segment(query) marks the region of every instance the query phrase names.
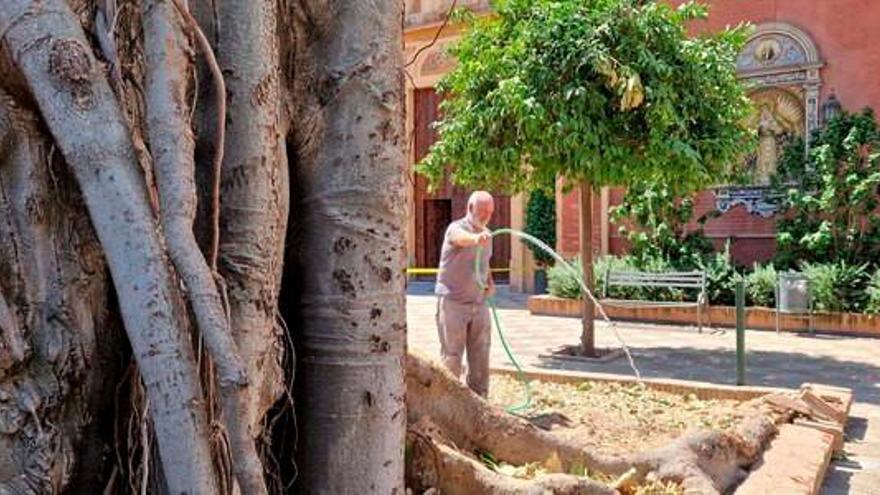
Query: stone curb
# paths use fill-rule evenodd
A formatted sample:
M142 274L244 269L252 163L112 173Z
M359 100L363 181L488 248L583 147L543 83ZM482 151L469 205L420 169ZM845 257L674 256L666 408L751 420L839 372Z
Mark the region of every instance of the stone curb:
M706 382L672 379L643 378L642 383L647 387L653 390L685 395L692 394L700 400L723 399L740 400L745 401L773 393L790 392L795 390L785 388L750 386L738 386L718 384ZM532 368L527 368L522 371L526 377L559 383L575 383L586 381L614 382L627 385L635 385L640 381L633 376L606 373L560 370L547 370ZM490 370L494 373L516 376L518 372L514 367L500 366L493 366Z
M605 305L604 309L612 320L697 326L696 307L642 306L623 306ZM854 313L813 313L813 327L816 332L836 335L866 337L880 337L880 316ZM528 297L527 307L531 314L547 316L581 317L581 300L565 299L547 295L538 295ZM735 308L726 306L710 306L705 310L703 318L704 327L735 327ZM748 307L746 311L746 329L775 330L775 312L772 308ZM807 331L808 322L806 316L783 314L781 318L781 330L786 332L803 333Z
M761 460L752 469L749 475L734 493L738 495L816 495L820 489L833 452L833 435L820 430L797 424L784 424L779 428L779 432L764 452Z

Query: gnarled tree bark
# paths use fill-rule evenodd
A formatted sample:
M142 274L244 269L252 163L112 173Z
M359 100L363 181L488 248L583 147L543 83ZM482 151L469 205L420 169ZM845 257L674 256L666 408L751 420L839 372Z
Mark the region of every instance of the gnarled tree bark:
M283 490L275 475L294 460L260 457L272 452L270 406L285 407L295 387L300 414L298 489L306 493L402 492L405 413L403 357L405 347L403 90L401 66L402 6L397 0L283 0L188 2L181 0L0 0L0 355L0 494L158 490L179 493L237 491L226 482L229 459L241 494ZM292 333L277 318L283 261L287 246L287 279L299 287L286 302ZM108 357L128 365L125 341L110 338L122 319L137 365L120 379ZM296 388L291 370L281 370L286 339L304 355ZM214 52L228 91L219 90L198 55ZM217 271L211 246L202 236L219 216ZM208 42L193 45L193 25L184 14L192 6ZM296 192L296 223L286 245L289 191ZM215 382L219 386L222 426L213 422ZM203 340L217 370L201 362ZM189 311L198 326L200 341L189 334ZM215 176L213 158L223 154L221 172ZM292 190L288 182L289 164L297 180ZM220 105L229 108L225 119L216 119ZM219 195L212 193L219 175Z
M217 487L208 446L204 406L192 354L184 328L173 278L149 203L145 184L138 168L128 128L105 77L100 71L77 18L64 1L53 0L37 3L21 0L8 0L0 7L0 31L13 61L22 72L49 130L80 185L90 217L106 256L118 297L126 330L148 391L160 452L170 489L176 493L215 493Z
M108 398L103 392L112 385L118 370L113 360L122 352L119 329L107 310L109 281L100 247L84 209L75 182L42 129L37 115L0 89L0 494L30 494L59 492L74 479L83 490L104 486L106 473L101 462L109 443L90 424L108 419L96 411L106 409Z

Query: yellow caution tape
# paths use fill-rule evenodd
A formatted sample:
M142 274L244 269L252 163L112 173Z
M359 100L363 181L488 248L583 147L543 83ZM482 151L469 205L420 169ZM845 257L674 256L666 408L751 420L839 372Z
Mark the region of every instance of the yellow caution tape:
M436 268L406 268L406 274L413 275L436 275L440 270ZM511 272L510 268L493 268L489 270L493 273L502 273Z

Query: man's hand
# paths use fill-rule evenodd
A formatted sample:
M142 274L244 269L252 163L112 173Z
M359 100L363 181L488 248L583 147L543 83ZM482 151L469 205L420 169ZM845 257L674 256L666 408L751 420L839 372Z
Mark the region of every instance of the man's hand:
M492 297L496 294L494 279L490 271L487 282L488 282L484 290L484 296L488 298L488 297Z
M494 296L496 292L494 284L490 284L485 287L484 290L484 296L487 298L492 297Z
M491 235L487 230L482 232L474 235L475 245L478 245L484 248L488 247L491 241Z

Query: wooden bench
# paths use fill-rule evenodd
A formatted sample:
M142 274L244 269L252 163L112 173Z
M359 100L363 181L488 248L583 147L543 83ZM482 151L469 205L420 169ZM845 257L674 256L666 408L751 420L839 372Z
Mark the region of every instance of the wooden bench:
M702 333L703 310L707 303L706 282L706 273L701 271L679 272L663 272L657 273L633 271L616 271L608 269L605 274L602 295L604 304L648 307L657 306L680 307L697 307L697 325L700 333ZM608 287L640 287L678 289L697 289L697 301L655 301L620 299L608 299Z

